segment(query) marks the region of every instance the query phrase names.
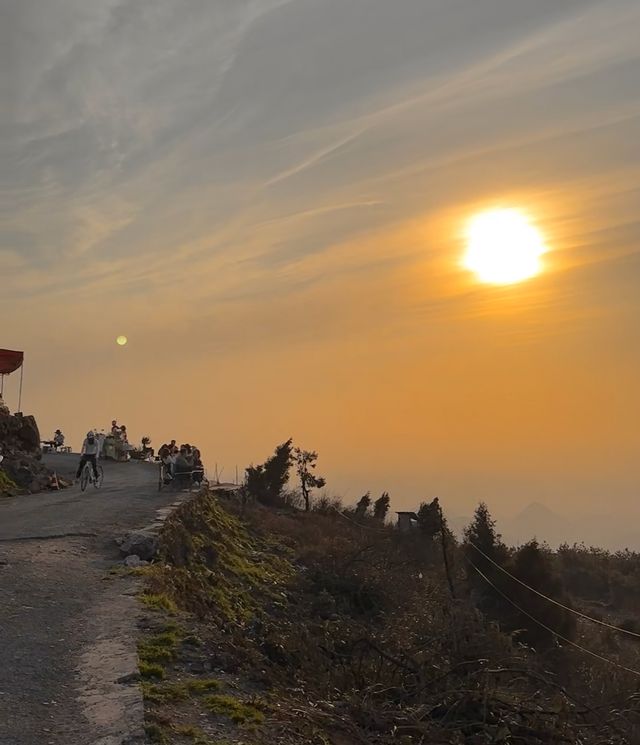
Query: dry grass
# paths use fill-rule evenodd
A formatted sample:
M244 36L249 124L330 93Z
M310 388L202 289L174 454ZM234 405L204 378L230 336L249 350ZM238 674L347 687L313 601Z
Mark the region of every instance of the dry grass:
M192 649L187 658L215 659L223 680L212 695L202 695L204 683L158 684L147 688L149 704L175 693L175 700L214 717L200 722L206 734L234 742L297 745L323 743L395 745L509 743L621 744L640 741L640 688L636 679L615 667L586 658L574 649L554 647L539 655L486 619L475 608L464 582L461 557L452 549L451 562L457 598L453 600L444 577L440 550L417 538L407 539L370 521L360 525L333 512L307 514L259 507L227 509L204 495L182 507L169 522L162 538L163 565L148 577L150 597L168 597L177 608L196 614L201 645ZM580 627L580 642L618 660L638 659L640 646L626 645ZM141 649L161 656L169 649L169 664L184 677L184 637L176 647L174 637L157 635ZM232 724L253 725L256 730L233 732ZM251 698L250 691L262 693L260 706Z

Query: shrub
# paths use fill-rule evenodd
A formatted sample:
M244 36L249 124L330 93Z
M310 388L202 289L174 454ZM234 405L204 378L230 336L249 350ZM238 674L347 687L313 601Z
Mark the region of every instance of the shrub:
M275 506L281 504L283 490L289 480L289 472L293 462L293 450L292 439L290 439L276 447L274 454L263 464L256 466L249 466L246 470L246 488L250 496L266 505Z

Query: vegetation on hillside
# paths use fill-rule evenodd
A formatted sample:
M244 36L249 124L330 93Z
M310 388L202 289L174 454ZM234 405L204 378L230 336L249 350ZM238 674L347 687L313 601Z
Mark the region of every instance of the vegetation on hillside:
M13 496L16 492L18 487L12 479L10 479L3 469L0 468L0 496Z
M260 491L251 499L204 493L177 509L162 532L160 561L146 569L147 596L157 599L141 647L141 671L148 676L144 687L150 736L160 743L326 745L449 743L527 743L620 744L640 741L640 674L640 639L592 623L572 610L632 629L640 595L640 556L627 552L615 555L579 546L565 546L555 553L534 541L514 551L503 543L486 505L480 505L460 545L448 528L437 499L420 506L417 528L405 534L385 523L390 497L364 495L352 509L322 495L309 511L292 507L282 470L296 453L288 440L271 461L253 470Z

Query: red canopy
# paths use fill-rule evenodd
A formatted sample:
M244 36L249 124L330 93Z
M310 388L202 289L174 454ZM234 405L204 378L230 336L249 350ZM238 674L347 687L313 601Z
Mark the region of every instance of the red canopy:
M3 349L0 349L0 374L11 374L22 366L24 357L24 353L20 351L15 351Z

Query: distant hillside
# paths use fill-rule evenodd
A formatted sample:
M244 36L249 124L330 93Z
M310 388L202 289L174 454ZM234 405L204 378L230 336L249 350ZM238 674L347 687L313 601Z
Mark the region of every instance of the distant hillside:
M507 542L516 546L535 538L556 548L563 543L583 543L615 551L627 548L634 550L640 550L640 530L632 529L633 520L625 520L623 515L609 515L577 514L570 519L539 502L534 502L526 507L512 519L500 523L500 531Z

